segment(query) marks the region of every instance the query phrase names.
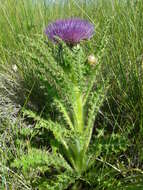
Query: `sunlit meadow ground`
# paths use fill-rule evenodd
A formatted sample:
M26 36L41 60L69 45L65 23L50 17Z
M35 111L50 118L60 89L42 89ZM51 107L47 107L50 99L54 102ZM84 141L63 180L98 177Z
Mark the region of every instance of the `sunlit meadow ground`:
M39 90L39 85L34 77L33 79L34 74L29 75L31 67L29 59L29 69L25 70L21 70L23 62L18 60L16 56L21 56L23 48L23 37L29 39L36 39L33 43L37 42L38 37L45 36L44 31L49 22L61 18L78 17L86 19L95 24L95 35L91 40L82 44L87 56L91 54L96 54L103 39L105 37L104 43L107 43L101 60L102 70L99 74L104 82L109 80L108 89L105 100L95 120L95 129L93 132L92 147L99 162L91 172L92 174L88 176L88 180L82 181L77 190L84 189L97 190L120 189L143 190L143 82L143 0L115 0L111 1L105 0L78 1L78 0L52 1L48 3L38 0L34 2L31 0L0 0L0 190L15 190L38 189L35 184L41 183L38 180L34 181L39 174L30 170L28 174L23 172L20 167L17 170L12 164L15 159L19 159L26 151L30 146L36 146L37 141L43 145L44 140L39 139L44 137L39 136L32 143L28 133L22 129L34 127L34 121L24 117L21 112L22 108L28 106L29 109L33 110L39 114L43 113L45 118L49 114L50 106L50 99L47 103L46 92L44 88ZM70 189L70 187L57 186L55 190ZM42 180L46 178L49 180L51 176L45 175ZM24 46L24 51L29 52L29 48ZM48 189L43 186L41 189ZM34 73L35 67L32 65ZM32 180L30 175L34 175Z

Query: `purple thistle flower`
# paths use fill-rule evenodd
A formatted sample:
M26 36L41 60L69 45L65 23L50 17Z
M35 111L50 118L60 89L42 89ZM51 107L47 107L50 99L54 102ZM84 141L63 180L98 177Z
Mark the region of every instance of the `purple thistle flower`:
M72 45L74 45L78 43L82 40L90 39L93 35L94 31L94 25L85 20L84 20L77 18L72 18L68 19L58 20L52 23L50 23L45 31L45 32L49 39L55 42L57 42L57 37L64 41L66 43Z

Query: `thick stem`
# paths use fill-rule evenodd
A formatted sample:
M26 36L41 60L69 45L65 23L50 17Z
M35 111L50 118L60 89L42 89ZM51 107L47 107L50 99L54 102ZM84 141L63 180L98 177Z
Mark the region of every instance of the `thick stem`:
M73 107L74 111L74 115L75 125L77 129L78 132L82 133L84 128L84 123L83 108L83 99L81 94L80 91L76 85L74 88L74 97L75 95L74 100Z

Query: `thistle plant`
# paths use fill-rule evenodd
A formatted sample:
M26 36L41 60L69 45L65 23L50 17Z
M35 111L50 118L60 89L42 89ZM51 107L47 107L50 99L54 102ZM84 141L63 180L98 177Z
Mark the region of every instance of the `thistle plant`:
M45 90L49 93L49 89L56 93L52 97L52 101L51 103L58 113L58 115L53 118L48 117L44 118L29 110L23 109L24 115L34 119L36 123L34 130L41 132L42 128L52 132L53 137L50 141L52 152L56 153L58 159L64 158L67 166L68 163L68 168L80 177L91 167L95 160L92 154L90 154L89 148L96 115L97 115L106 95L107 85L100 76L100 72L101 66L100 61L102 49L97 53L98 60L98 64L89 64L88 59L81 45L79 44L69 48L69 41L72 45L83 39L90 37L94 27L85 21L81 21L81 28L79 29L78 38L74 39L75 35L67 37L63 41L59 40L58 43L52 46L45 44L43 37L38 36L35 41L36 36L32 39L20 36L22 47L22 51L17 56L20 62L22 61L21 69L26 76L30 70L31 70L41 83ZM79 20L69 20L68 23L71 23L71 29L76 35L77 29L74 23L79 23ZM59 48L59 44L62 49L62 63L55 54L57 53ZM55 30L60 32L62 20L59 22L59 31L56 26ZM55 32L52 31L53 37L50 33L50 38L54 39ZM90 35L83 35L85 31L90 32ZM55 26L50 26L53 31ZM83 28L83 32L79 33Z
M67 137L63 139L64 135L61 135L62 153L63 151L64 156L70 164L78 173L82 173L89 167L90 163L89 160L91 159L87 156L87 152L91 138L94 125L95 113L97 113L103 101L104 97L104 91L103 87L99 88L94 91L93 90L97 69L98 66L90 69L92 70L90 74L86 72L87 67L82 60L84 56L82 48L79 46L75 46L70 52L69 48L67 51L68 57L65 53L65 58L64 62L68 68L66 71L64 68L64 75L66 75L68 79L68 101L70 109L65 105L65 101L57 99L54 100L55 104L59 111L62 115L64 120L65 120ZM68 44L75 44L79 42L84 39L89 39L93 35L94 31L94 26L87 21L78 19L69 19L65 20L59 20L52 24L50 24L45 33L54 41L56 36L60 37L62 40ZM66 63L70 56L72 56L71 60L73 60L72 62Z

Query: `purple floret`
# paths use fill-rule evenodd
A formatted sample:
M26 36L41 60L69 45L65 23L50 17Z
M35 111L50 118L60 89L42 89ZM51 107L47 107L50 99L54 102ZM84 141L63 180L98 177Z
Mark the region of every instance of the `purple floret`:
M78 43L82 40L90 39L93 35L94 31L94 25L89 22L88 21L77 18L70 18L72 19L68 19L58 20L54 22L49 24L45 32L49 39L55 42L57 42L57 37L64 41L65 43L73 45Z

